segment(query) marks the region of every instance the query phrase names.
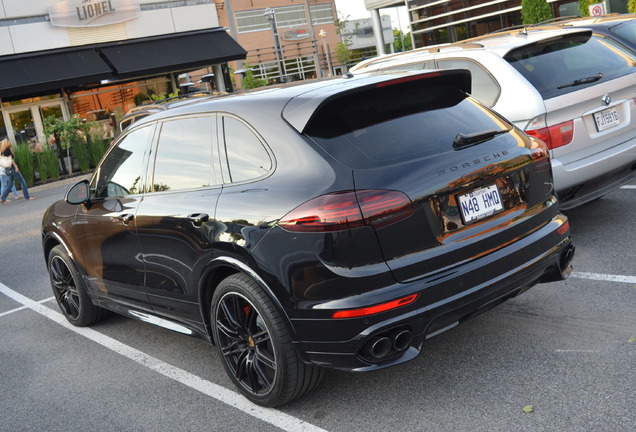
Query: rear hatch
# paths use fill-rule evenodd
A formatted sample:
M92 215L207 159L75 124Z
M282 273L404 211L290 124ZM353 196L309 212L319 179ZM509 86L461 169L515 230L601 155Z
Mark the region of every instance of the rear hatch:
M446 71L420 75L415 79L394 80L353 94L338 95L320 106L303 132L342 164L352 168L356 192L363 212L375 195L366 191L395 191L406 196L410 206L410 216L391 219L391 203L382 203L390 223L373 223L384 258L397 281L404 282L448 271L468 260L472 260L493 252L528 235L548 223L558 211L554 202L550 165L545 146L540 141L529 138L509 123L468 96L456 76L467 71Z
M553 151L553 156L565 165L581 160L630 140L636 136L636 123L633 119L636 113L634 86L636 79L636 56L609 39L593 35L589 30L576 30L557 37L516 48L505 55L505 59L538 89L545 102L546 114L532 120L527 127L527 132L543 139Z

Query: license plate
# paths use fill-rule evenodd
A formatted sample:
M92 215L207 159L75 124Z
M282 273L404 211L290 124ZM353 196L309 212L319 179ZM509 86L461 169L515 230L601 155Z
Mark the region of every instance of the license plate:
M486 217L503 210L503 205L496 185L491 185L486 187L476 189L470 192L458 196L460 210L465 223L469 223Z
M620 124L620 119L617 112L616 108L612 107L599 112L594 113L594 117L597 129L599 132L618 125Z

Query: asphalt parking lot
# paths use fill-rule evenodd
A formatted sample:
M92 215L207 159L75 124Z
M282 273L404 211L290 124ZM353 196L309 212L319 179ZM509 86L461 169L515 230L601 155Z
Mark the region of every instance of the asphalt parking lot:
M567 212L577 252L573 264L576 271L567 281L540 285L457 328L427 342L420 356L407 364L369 374L329 371L318 389L295 402L275 410L256 407L234 391L213 348L204 342L116 315L86 330L67 325L53 300L41 251L39 227L44 209L68 190L69 181L32 189L35 201L18 200L0 208L0 431L241 431L245 430L410 431L634 431L636 423L636 262L635 245L636 182L590 204Z

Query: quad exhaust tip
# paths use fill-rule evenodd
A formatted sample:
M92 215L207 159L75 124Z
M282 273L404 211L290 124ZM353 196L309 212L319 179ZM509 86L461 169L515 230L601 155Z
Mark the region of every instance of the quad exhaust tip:
M398 328L385 331L370 338L363 346L362 353L362 357L370 361L380 361L402 353L407 350L411 345L412 338L411 331L405 328Z

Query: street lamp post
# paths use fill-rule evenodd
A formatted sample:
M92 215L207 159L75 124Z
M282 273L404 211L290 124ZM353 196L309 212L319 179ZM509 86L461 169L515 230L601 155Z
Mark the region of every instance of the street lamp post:
M281 60L280 51L280 42L278 36L276 23L275 16L275 12L273 8L267 8L264 14L267 18L270 23L273 35L275 55L279 73L279 78L280 82L283 82L283 68Z
M332 76L332 69L330 57L326 40L327 32L323 29L321 29L318 35L322 38L323 42L323 47L325 54L327 62L328 72L328 76Z

